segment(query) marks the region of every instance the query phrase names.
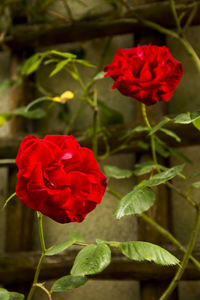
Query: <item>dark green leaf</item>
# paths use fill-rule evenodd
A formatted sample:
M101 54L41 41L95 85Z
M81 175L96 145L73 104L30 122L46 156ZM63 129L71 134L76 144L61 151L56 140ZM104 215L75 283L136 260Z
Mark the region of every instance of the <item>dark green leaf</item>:
M155 167L155 165L153 161L149 161L145 162L138 164L135 165L135 168L133 172L136 176L140 176L151 172ZM158 166L160 170L164 170L167 168L161 165L158 165Z
M111 108L104 103L105 102L99 101L98 100L99 106L99 116L101 125L104 126L115 124L119 124L124 122L124 120L123 116L120 112L116 110Z
M67 276L62 277L55 281L52 287L51 292L62 292L68 290L74 289L79 287L86 283L89 280L86 277L80 276L67 275Z
M74 240L69 240L67 241L53 246L48 249L45 254L47 256L52 256L64 251L65 250L70 247L70 246L74 244L75 240L73 239Z
M181 138L176 134L172 131L168 129L163 128L159 129L167 135L173 138L178 142L181 142Z
M27 108L25 107L20 107L22 108L18 108L13 111L13 114L16 115L22 116L29 119L40 119L46 116L46 111L40 108L39 108L32 110L27 110Z
M200 117L199 117L192 122L195 127L199 130L200 130Z
M38 53L35 54L28 59L26 60L21 72L23 76L24 75L29 75L34 72L38 69L44 57L45 56Z
M97 245L91 244L81 250L76 257L71 272L72 275L79 276L89 275L96 274L101 272L110 264L111 258L111 253L110 249L107 245L103 244L101 244Z
M76 62L83 65L87 67L96 68L96 66L87 62L87 61L81 59L77 59Z
M104 171L107 177L111 177L117 179L129 178L130 177L134 174L133 173L131 170L125 169L121 169L115 166L107 165L104 166Z
M118 244L118 247L124 255L133 260L138 261L146 261L153 262L160 265L175 265L179 263L179 260L174 256L164 249L159 246L155 245L151 243L138 241L134 241L132 242L123 242Z
M0 288L0 299L3 300L9 300L9 293L6 289L2 288Z
M166 182L166 181L170 180L179 174L183 170L184 166L184 164L180 165L178 165L174 167L170 168L167 170L163 172L157 174L151 177L151 179L142 181L140 184L143 186L147 186L151 187L152 186L156 186Z
M11 117L11 113L1 113L0 116L0 126L3 126L5 122L9 120Z
M145 187L140 187L136 186L133 190L122 198L114 211L114 214L118 220L124 216L125 216L143 213L144 212L146 211L154 204L155 200L155 195L153 191L149 188Z
M196 181L198 182L194 182L192 185L192 187L196 188L200 188L200 181Z
M176 150L175 149L168 146L167 148L171 154L172 155L177 158L183 161L191 164L192 162L189 158L180 152Z
M68 58L68 59L58 62L56 66L52 72L50 73L49 77L52 77L53 76L62 70L62 69L72 60Z
M24 300L24 295L20 293L14 292L9 292L9 300Z
M105 72L103 71L101 71L97 73L93 78L94 82L95 81L105 78L104 77Z
M191 113L189 112L180 114L177 116L172 120L174 123L183 124L189 124L191 123L200 117L200 111L195 111L197 112L193 112Z
M154 134L155 133L162 128L165 124L169 122L171 120L168 118L166 118L163 120L155 126L153 127L149 134L150 135Z
M168 152L165 148L167 147L165 143L157 137L156 138L155 142L156 148L156 152L161 155L161 156L165 158L169 157L170 154L169 151Z
M85 242L85 240L79 233L75 232L70 232L69 235L69 237L78 242Z
M124 135L120 138L120 140L125 139L125 138L133 136L138 133L144 132L148 132L149 130L147 126L140 126L140 125L130 130Z
M75 60L76 56L76 55L71 53L65 52L61 52L56 50L52 50L48 52L51 54L53 54L66 58L73 59L74 58Z

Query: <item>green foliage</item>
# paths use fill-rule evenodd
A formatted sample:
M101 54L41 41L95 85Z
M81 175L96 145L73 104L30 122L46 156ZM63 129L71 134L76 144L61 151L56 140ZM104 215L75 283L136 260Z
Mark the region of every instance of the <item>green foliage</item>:
M33 110L27 110L27 107L22 107L15 109L12 113L15 115L22 116L29 119L40 119L46 116L46 111L41 108L37 108Z
M74 264L71 270L71 275L78 276L82 276L96 274L101 272L110 264L111 260L111 253L110 249L107 245L102 243L102 244L97 245L93 244L91 244L83 248L78 254L75 259Z
M161 247L148 242L135 241L131 242L123 242L118 244L118 247L123 254L129 258L135 261L146 261L153 262L160 265L175 265L179 263L179 261L176 257L171 254L166 250Z
M53 76L62 70L71 60L72 59L67 58L69 59L63 60L61 61L56 64L56 66L50 74L49 77L52 77Z
M62 277L55 281L51 289L51 293L54 292L62 292L68 290L74 289L79 287L83 285L88 281L87 277L82 276L78 276L68 275L63 277Z
M161 128L160 131L161 131L167 135L173 138L178 142L181 142L181 138L175 133L171 130L165 128Z
M188 124L192 123L200 117L200 111L195 111L197 112L191 112L193 113L188 112L186 113L182 113L178 115L172 120L174 123L183 124Z
M118 111L114 109L109 107L108 105L101 101L98 101L99 107L99 116L100 122L102 126L106 126L114 124L119 124L124 122L124 119L122 114Z
M24 298L25 298L23 294L15 292L9 292L9 300L24 300Z
M151 177L152 178L148 180L144 180L139 184L142 186L146 186L150 187L159 185L166 182L166 181L170 180L176 176L180 174L184 167L184 164L180 165L178 165L174 167L170 168L167 170L163 172L157 174Z
M11 116L11 113L1 113L0 116L0 126L3 126L6 121L10 120Z
M130 130L124 135L119 139L122 140L123 140L123 139L131 137L138 133L144 132L148 132L149 130L147 126L139 126L141 125L137 126L134 128Z
M200 188L200 181L196 181L198 182L194 182L191 186L195 188Z
M0 288L0 299L3 300L9 300L9 293L6 289L2 288Z
M75 243L75 240L68 240L68 241L58 244L55 245L51 247L46 251L45 255L48 256L52 256L64 251L65 250Z
M22 300L24 299L24 295L20 293L14 292L10 292L7 290L3 288L0 288L0 300Z
M199 130L200 130L200 117L197 118L192 122L195 127Z
M143 213L144 212L146 211L154 204L155 200L155 194L150 188L146 187L140 187L136 186L135 188L121 199L116 208L114 211L114 214L118 220L124 216L125 216Z
M107 165L104 166L104 171L107 177L110 178L110 177L112 178L119 179L128 178L132 176L133 174L134 173L130 170L126 169L121 169L115 166Z
M78 242L85 242L85 240L79 233L75 232L70 232L69 235L69 237L73 239Z
M153 127L149 134L149 135L153 135L154 134L159 130L167 123L171 120L168 118L166 118L163 120L155 126Z
M145 161L147 162L138 163L140 164L135 164L135 168L133 172L135 174L133 175L139 176L152 172L152 171L155 167L155 165L153 161ZM159 169L162 170L166 170L167 168L161 165L158 165Z

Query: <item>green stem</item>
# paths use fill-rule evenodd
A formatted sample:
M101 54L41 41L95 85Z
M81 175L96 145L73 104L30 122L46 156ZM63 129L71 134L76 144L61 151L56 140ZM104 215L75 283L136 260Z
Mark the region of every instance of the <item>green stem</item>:
M31 300L35 291L37 285L40 272L42 264L43 261L45 257L46 249L44 239L43 229L42 220L42 214L39 212L37 212L38 221L38 225L40 240L42 251L42 253L38 264L37 267L34 278L32 286L28 295L27 300Z
M95 157L99 156L98 155L98 138L97 134L98 124L98 110L97 99L97 95L96 91L94 91L93 104L94 102L93 113L93 131L92 146Z
M16 196L16 192L15 192L10 196L8 196L10 197L6 200L4 205L3 208L5 208L10 200L14 197Z
M177 272L172 281L167 289L160 298L159 300L163 300L168 299L168 298L174 290L175 289L185 270L187 266L188 262L189 259L196 242L200 226L200 209L199 207L197 214L194 227L188 244L186 251L181 264Z
M155 166L158 172L160 172L160 170L158 166L157 158L156 153L155 140L155 136L153 133L151 136L151 144L152 156L154 163ZM146 105L142 103L141 105L143 120L144 118L145 123L147 126L150 132L152 129L152 128L148 119L146 109Z
M169 0L170 5L171 9L176 25L178 34L181 34L182 30L182 28L181 28L177 13L176 11L175 4L174 0Z
M145 221L145 222L156 230L167 239L174 245L184 253L186 253L186 250L181 244L171 233L161 226L156 222L148 216L145 214L140 214L139 217ZM107 193L108 192L116 197L116 198L121 199L122 197L122 195L110 187L108 187L107 189ZM200 262L197 260L191 255L190 254L190 259L194 266L200 271Z

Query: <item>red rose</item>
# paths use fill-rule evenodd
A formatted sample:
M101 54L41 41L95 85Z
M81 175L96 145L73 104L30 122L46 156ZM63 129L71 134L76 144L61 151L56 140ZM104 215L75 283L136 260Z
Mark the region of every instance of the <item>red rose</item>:
M103 70L108 73L104 77L111 76L115 82L111 89L117 88L123 95L132 97L147 105L152 105L159 101L168 101L172 96L174 90L180 81L183 74L182 64L174 59L171 55L168 48L164 46L163 47L147 45L149 46L140 46L130 49L118 49L114 57L113 62L104 68Z
M81 222L89 212L93 210L101 201L107 185L106 178L100 170L92 151L91 150L80 146L73 136L46 135L43 139L39 139L33 136L28 136L24 138L21 144L17 155L16 162L19 169L17 176L16 194L26 206L38 211L60 223L77 222Z

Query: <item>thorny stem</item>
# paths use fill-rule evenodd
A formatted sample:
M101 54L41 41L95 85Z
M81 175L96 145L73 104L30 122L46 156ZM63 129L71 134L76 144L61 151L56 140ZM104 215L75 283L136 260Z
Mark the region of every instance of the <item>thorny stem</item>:
M168 299L168 298L174 290L176 287L184 272L186 268L191 254L196 242L200 226L200 208L199 206L197 213L195 223L190 239L184 256L181 264L177 272L172 281L167 289L160 298L159 300L163 300Z
M186 250L176 238L167 230L160 225L155 221L145 214L144 213L139 215L138 216L149 225L155 229L167 239L174 245L178 248L184 253L186 253ZM122 199L122 195L110 187L108 187L107 190L110 194L114 195L116 198L121 199ZM194 266L200 271L200 262L197 260L191 255L190 255L189 259L190 259Z
M42 214L39 212L37 212L38 221L38 225L40 240L42 251L42 253L38 264L37 267L34 278L32 286L28 295L27 300L31 300L35 291L39 276L42 264L43 261L45 257L46 249L44 239L43 229L42 220Z
M96 158L98 155L98 138L97 134L98 124L98 112L97 97L97 93L98 92L94 91L93 104L94 102L93 115L93 133L92 144L93 152Z

